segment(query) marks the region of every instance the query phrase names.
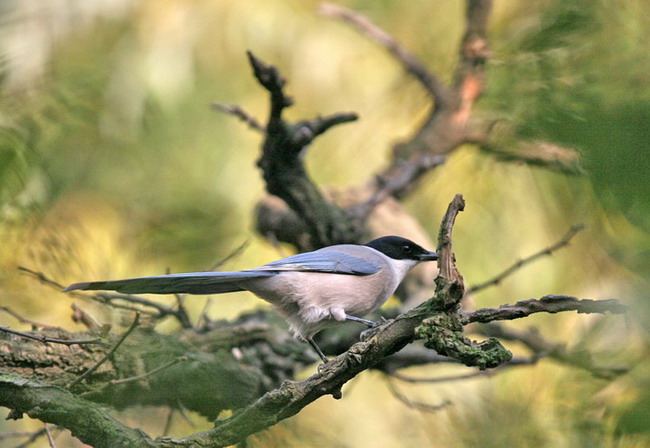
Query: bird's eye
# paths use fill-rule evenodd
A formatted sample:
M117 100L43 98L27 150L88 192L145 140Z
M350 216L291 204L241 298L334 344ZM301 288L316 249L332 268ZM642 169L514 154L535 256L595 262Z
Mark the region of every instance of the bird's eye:
M411 246L407 245L403 245L402 247L402 251L407 254L411 253L412 251L412 250Z

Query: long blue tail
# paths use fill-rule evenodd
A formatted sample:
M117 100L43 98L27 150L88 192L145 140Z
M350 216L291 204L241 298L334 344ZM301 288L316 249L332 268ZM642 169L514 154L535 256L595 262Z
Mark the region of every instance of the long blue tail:
M75 290L107 290L135 294L139 293L170 294L178 293L187 294L213 294L240 291L245 290L240 285L240 281L274 276L277 272L269 271L259 271L252 270L236 272L206 272L175 274L134 278L110 281L83 282L73 284L64 289L63 293Z

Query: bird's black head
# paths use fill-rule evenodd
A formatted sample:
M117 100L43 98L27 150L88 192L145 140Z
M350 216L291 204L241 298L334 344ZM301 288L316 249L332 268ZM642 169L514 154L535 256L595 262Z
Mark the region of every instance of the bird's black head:
M401 260L433 261L438 259L437 253L428 251L417 244L405 238L394 236L386 236L370 241L364 245L379 251L392 259Z

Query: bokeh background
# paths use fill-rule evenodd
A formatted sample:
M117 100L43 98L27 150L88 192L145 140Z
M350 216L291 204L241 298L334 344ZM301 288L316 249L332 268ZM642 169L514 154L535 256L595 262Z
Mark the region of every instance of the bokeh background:
M306 160L312 176L321 185L352 186L362 184L388 162L390 145L409 136L430 107L423 91L385 52L344 25L318 15L315 0L48 0L3 0L0 9L0 304L38 321L80 330L70 319L71 299L19 273L17 265L39 271L62 283L206 269L248 240L247 249L222 268L235 270L265 263L279 256L278 249L253 232L254 204L266 194L256 164L261 137L243 124L210 108L213 101L240 105L262 120L266 116L267 96L254 80L245 56L246 49L280 68L297 103L286 114L295 119L342 111L357 111L362 119L329 132L311 147ZM554 292L595 299L617 297L631 308L627 316L538 315L513 324L519 328L536 327L548 337L573 349L590 351L599 363L629 365L630 373L610 382L594 378L587 372L545 360L534 366L515 368L493 377L433 384L394 384L410 399L435 404L448 400L453 404L433 413L410 408L395 398L381 374L368 371L346 386L343 401L321 398L297 416L254 438L259 446L411 447L505 447L650 446L650 370L648 366L650 223L650 5L642 0L496 0L490 27L492 52L486 93L477 108L478 115L511 123L518 136L572 146L582 153L589 176L578 177L497 161L469 146L461 148L406 201L406 206L434 236L445 207L455 193L463 193L468 204L455 229L455 248L459 267L469 285L485 280L513 262L557 241L575 223L587 225L565 250L532 265L475 298L476 306L493 306ZM445 80L451 77L463 28L464 2L457 0L340 0L340 4L363 12L414 52ZM230 318L264 304L247 293L218 296L209 312L213 318ZM137 409L119 413L126 422L160 436L167 411L160 409ZM212 426L196 415L174 416L170 434L182 435ZM87 303L78 303L99 320L118 327L125 316ZM411 368L412 376L437 376L466 373L462 367ZM0 423L0 432L40 428L40 423L28 420ZM193 317L199 316L207 298L197 297L188 302ZM61 433L59 446L79 446L75 439ZM0 314L0 324L23 328L9 315ZM162 323L160 331L175 331L172 323Z

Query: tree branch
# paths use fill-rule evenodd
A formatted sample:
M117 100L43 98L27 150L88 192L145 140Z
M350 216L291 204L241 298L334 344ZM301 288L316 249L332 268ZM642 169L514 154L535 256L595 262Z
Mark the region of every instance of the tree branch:
M0 306L0 309L10 315L16 319L21 323L30 325L34 329L40 328L41 329L56 329L56 327L29 319L22 316L13 310L9 307L5 306Z
M520 301L512 305L503 305L498 308L485 308L463 313L462 320L463 325L475 322L487 323L497 320L511 320L526 317L532 314L541 312L550 313L555 313L569 311L576 311L581 314L596 313L604 314L602 313L622 314L628 309L616 299L599 300L581 299L572 296L562 295L547 295L537 299L532 299Z
M0 326L0 331L35 340L45 344L52 343L60 344L69 346L74 345L84 345L93 344L109 346L99 338L79 340L55 338L46 336L41 334L37 334L15 330L9 328L4 326Z
M629 371L628 366L601 366L596 364L589 353L584 350L574 351L568 350L566 344L555 343L545 339L534 327L524 331L516 330L497 322L491 322L478 326L477 332L485 336L495 337L501 340L514 341L524 344L529 349L533 352L534 357L538 358L543 357L548 357L564 364L580 368L589 372L595 377L603 379L612 379Z
M238 105L229 105L216 102L212 102L212 108L214 109L234 116L242 121L247 124L250 128L263 134L266 132L266 128L255 118Z
M88 377L94 372L105 362L111 357L138 325L140 316L139 314L136 314L134 319L131 325L124 333L117 342L97 363L87 370L81 375L69 383L66 387L71 389L72 387Z
M452 250L452 230L458 213L464 210L465 202L461 194L457 194L449 205L446 213L443 218L438 237L438 242L437 251L439 255L438 261L439 275L436 281L436 294L447 299L442 303L443 309L450 309L456 306L460 301L464 294L464 287L463 278L455 266L455 256Z
M191 327L185 310L181 307L177 310L154 301L146 299L142 297L128 294L102 292L90 294L74 291L66 293L71 296L93 301L119 309L150 315L157 319L161 319L169 315L174 316L185 329ZM19 270L31 276L47 286L49 286L59 291L63 290L65 286L51 279L43 273L32 270L19 265L18 270ZM125 302L151 308L157 311L153 311L120 303Z
M439 92L433 97L436 101L429 115L410 140L397 144L393 149L393 160L390 166L375 178L371 183L374 192L365 203L357 207L356 213L364 218L375 205L388 197L402 198L412 191L420 178L431 170L445 163L447 156L467 141L471 131L469 124L474 105L484 90L485 79L484 68L489 55L487 49L487 23L492 7L492 0L468 0L466 8L466 30L459 49L460 55L452 87L441 87L439 81L418 63L416 67L416 73L423 72L434 81L434 91ZM383 37L379 42L393 42L395 39ZM396 51L392 53L398 58L402 51ZM364 20L357 19L353 23L365 23Z
M351 24L355 29L386 49L393 57L402 64L406 72L414 76L429 93L437 104L442 104L448 101L451 94L449 90L438 78L435 74L431 73L419 59L399 43L395 38L372 22L366 17L356 12L338 5L329 3L323 3L319 5L318 11L322 14Z
M544 256L549 256L558 250L568 245L573 237L584 228L584 224L578 224L572 226L566 234L556 243L544 249L516 262L511 266L491 279L473 286L466 291L466 294L474 293L491 286L498 285L501 281L526 265Z
M97 448L112 448L117 446L128 447L150 447L148 440L140 431L129 428L111 416L102 406L77 397L70 392L60 387L46 384L34 380L30 380L11 374L0 372L0 405L11 409L20 414L24 413L35 419L59 425L70 430L74 436L83 442Z
M283 89L285 81L280 75L276 67L264 63L249 52L248 56L256 78L270 94L270 112L266 130L266 135L258 165L262 170L268 192L284 200L306 224L311 240L311 247L320 247L339 243L356 242L360 236L359 230L343 210L327 201L308 175L303 162L302 154L307 146L319 135L336 125L356 120L356 114L337 114L322 118L290 124L282 118L282 111L294 103L290 97L286 96Z

